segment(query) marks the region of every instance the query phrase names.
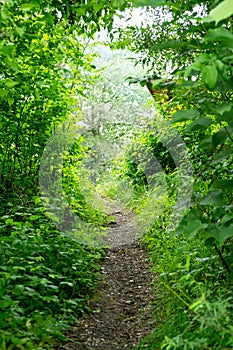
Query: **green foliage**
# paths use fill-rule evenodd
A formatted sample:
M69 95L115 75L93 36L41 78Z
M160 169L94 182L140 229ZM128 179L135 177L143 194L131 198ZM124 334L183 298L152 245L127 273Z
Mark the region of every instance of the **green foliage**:
M233 146L232 101L233 92L232 77L232 6L230 1L168 1L160 8L147 10L154 17L152 22L149 17L141 26L130 27L119 33L120 45L129 44L129 48L140 55L137 62L147 66L150 77L143 80L142 84L152 82L156 106L165 119L170 120L183 139L191 157L193 171L194 185L192 199L188 210L175 231L170 224L171 217L175 214L171 197L163 198L165 208L156 213L156 219L153 226L144 236L145 243L149 248L154 264L154 269L159 275L159 287L154 290L162 306L155 307L156 329L138 348L159 349L230 349L232 345L232 274L233 266L232 157ZM173 186L179 186L175 180L171 179Z
M141 343L136 349L146 348L155 350L160 349L223 349L232 347L232 282L227 278L225 268L219 264L219 260L212 245L204 245L201 237L195 237L188 240L183 236L172 230L168 231L167 228L173 208L168 198L165 209L161 212L153 226L146 234L143 239L144 243L148 246L154 264L153 271L156 275L153 286L156 297L154 308L154 315L157 325L155 330L147 337ZM188 228L198 229L199 222L190 217ZM232 248L232 242L228 242L226 255L230 255Z
M9 204L7 213L1 217L1 255L1 320L0 345L1 349L51 349L59 339L63 339L63 333L68 328L68 324L87 309L86 301L90 292L94 290L97 280L99 267L98 262L101 256L100 252L82 247L76 240L64 235L54 227L46 217L44 208L39 205L39 198L34 198L38 205L22 206L14 207Z
M205 17L205 21L210 21L214 20L216 23L217 24L222 20L223 20L233 15L233 5L231 1L229 0L224 0L216 7L210 11L209 15L206 19Z
M232 189L229 182L232 175L232 120L231 116L232 104L232 66L231 62L232 44L231 22L226 15L223 27L216 27L212 24L204 27L201 19L197 17L202 9L192 11L189 5L182 7L177 4L172 6L171 12L163 12L175 20L183 18L185 11L190 11L190 17L186 18L184 27L178 26L173 22L173 31L168 31L166 20L162 25L164 36L159 32L159 43L152 47L146 40L153 40L153 36L157 33L158 27L148 24L148 28L152 29L150 33L142 27L136 44L142 48L143 44L145 51L150 48L150 54L146 62L150 65L150 58L159 59L158 50L164 52L164 60L168 59L177 69L170 72L170 77L175 83L172 90L172 97L164 105L166 110L160 109L161 113L173 112L171 120L183 137L191 155L194 170L195 186L192 208L180 224L178 232L183 233L189 238L201 233L205 241L212 237L221 247L232 235L232 221L225 222L223 218L225 214L232 215ZM178 46L172 44L171 39L175 35L178 42L186 44ZM161 68L160 75L165 76L165 68L157 60L157 67ZM202 41L202 48L196 46L194 42L199 37ZM220 152L224 152L224 160L216 158ZM207 2L207 9L211 7L211 2ZM196 1L190 5L194 6L200 3ZM189 50L189 45L193 45L192 51ZM188 102L185 97L189 96ZM224 260L221 255L220 260Z
M68 126L71 119L73 124L81 119L78 96L84 96L97 80L98 74L93 63L94 56L86 52L87 45L96 31L103 27L111 29L114 15L130 4L126 1L84 1L73 2L67 1L40 1L24 2L20 0L1 1L0 8L1 29L0 34L0 104L1 108L0 155L0 197L1 203L0 214L1 218L0 227L0 271L1 277L0 306L1 310L0 323L0 348L4 350L17 349L52 349L64 338L63 334L71 322L88 309L87 301L96 286L101 252L91 248L84 247L74 238L66 236L51 223L39 197L39 179L40 165L45 146L51 137L55 137L58 125ZM77 169L86 152L81 140L78 136L73 145L67 151L63 169L57 169L56 154L45 167L43 176L52 182L54 173L59 170L67 206L85 222L97 227L107 222L106 218L90 202L90 197L82 190ZM63 151L59 144L56 152Z
M86 50L90 37L102 27L112 29L114 14L132 4L128 1L84 1L74 2L40 1L28 3L15 0L1 3L0 63L1 71L0 89L1 121L0 141L1 211L0 237L1 285L0 347L4 350L17 349L50 349L56 346L70 321L87 310L88 295L95 287L98 276L100 251L85 247L55 228L48 219L37 196L40 164L45 146L50 137L55 135L59 124L72 120L70 127L80 118L80 108L85 96L89 98L88 106L95 104L97 98L105 101L110 100L118 113L102 128L102 105L91 132L95 140L88 138L87 144L89 148L102 142L104 137L114 140L115 144L127 134L127 141L136 136L132 148L128 147L124 157L106 172L106 178L111 172L120 183L108 186L112 196L122 196L140 213L144 228L150 227L143 238L149 249L159 279L158 298L162 305L156 309L158 329L146 340L148 349L226 349L232 347L232 331L233 209L232 158L233 150L232 87L232 6L230 1L178 1L132 1L134 7L145 7L154 20L142 25L119 30L117 47L127 46L139 55L135 63L142 63L156 81L149 86L156 90L154 97L159 111L180 133L189 151L193 169L194 189L189 209L176 230L171 222L176 214L174 204L178 196L176 189L179 185L175 158L179 150L172 154L165 146L173 139L170 132L162 143L156 135L161 123L153 121L150 130L137 132L139 116L125 123L133 111L134 93L125 94L124 84L115 95L116 82L109 77L100 81L92 56ZM94 201L90 181L84 177L83 183L78 169L87 150L78 136L64 157L64 169L48 166L43 175L51 181L56 170L60 175L67 204L84 222L97 226L106 225L106 218L89 202ZM158 177L150 173L150 162L153 157L159 160ZM168 194L163 192L161 173L165 173L165 183ZM123 98L125 103L124 114L119 107ZM148 85L148 78L141 80L141 85ZM91 195L87 194L86 187L90 188Z
M133 2L133 6L138 7L140 7L149 6L153 8L157 7L161 5L164 5L165 1L166 0L142 0L144 1L140 0L134 0Z

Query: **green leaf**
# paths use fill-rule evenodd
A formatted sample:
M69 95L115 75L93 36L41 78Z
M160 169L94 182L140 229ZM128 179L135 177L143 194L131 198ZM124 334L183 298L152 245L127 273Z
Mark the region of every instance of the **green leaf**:
M225 179L227 180L217 180L213 182L213 187L223 189L228 189L226 190L233 189L233 180Z
M216 41L233 40L233 34L228 30L224 28L216 28L212 29L209 29L206 34L204 38L207 41Z
M14 98L13 97L9 97L7 101L8 101L9 106L12 106L14 103Z
M31 220L29 221L34 221L40 218L40 216L38 215L31 215L29 219Z
M210 12L207 21L210 21L210 19L214 20L216 23L217 24L222 20L229 17L233 14L233 4L232 0L224 0L212 10Z
M13 225L14 224L14 220L11 218L10 218L6 220L5 223L7 225Z
M233 226L232 224L228 225L224 224L226 225L222 225L219 227L221 234L221 238L220 243L222 243L226 240L231 237L233 237Z
M7 79L4 81L6 85L10 88L14 87L16 85L20 83L11 79Z
M200 115L200 113L196 110L181 110L176 112L175 112L172 117L171 122L174 123L179 122L183 122L185 121L194 119L199 117Z
M23 27L16 27L15 30L17 34L21 37L22 37L25 31L25 28Z
M7 19L11 17L10 14L9 10L5 7L3 7L1 11L1 18L3 19Z
M24 12L28 12L30 11L35 7L36 7L37 4L35 3L25 3L20 5L20 9Z
M188 238L192 238L196 236L196 235L204 226L200 220L191 212L189 212L181 221L177 229L177 233L180 234L182 233L183 234Z
M206 128L212 124L212 119L207 117L205 118L200 118L197 120L191 123L185 130L187 132L198 130Z
M231 221L233 221L233 214L228 213L224 215L221 220L221 224L225 224Z
M159 6L164 5L166 1L164 0L134 0L133 2L133 6L136 7L142 7L149 6L155 8Z
M222 129L218 131L212 135L212 141L213 145L215 148L219 145L225 142L228 137L228 136L225 129Z
M225 111L221 117L218 117L218 120L221 121L225 121L230 125L228 126L233 127L233 108L229 111Z
M93 7L95 12L97 12L101 10L102 8L103 10L103 5L101 4L94 4Z
M75 13L76 11L76 14L83 16L87 15L86 14L86 9L84 8L78 7L80 8L76 9Z
M228 238L233 237L233 225L229 225L223 224L225 225L210 225L208 228L208 232L219 244L223 244Z
M160 86L160 84L165 80L163 79L155 79L151 81L151 84L154 86L152 87Z
M53 25L54 23L54 18L50 13L46 13L46 16L45 14L44 18L49 25Z
M212 89L215 87L217 80L218 76L218 72L215 66L211 65L205 65L201 72L201 75L204 81L209 88Z
M202 198L200 202L201 205L211 205L220 204L224 204L222 191L220 190L213 190L215 191L210 191L207 195Z
M212 137L210 137L203 139L200 143L200 144L202 148L207 148L205 149L209 148L209 149L211 148L212 150L213 144Z
M200 308L202 307L203 303L203 299L199 298L201 299L199 299L191 305L190 305L189 309L192 310L196 311L195 312Z
M0 89L0 97L3 98L7 95L7 91L3 89Z
M220 244L221 236L221 235L217 225L211 224L213 225L209 225L208 228L208 233L210 236L211 237L215 239L215 241L219 242Z
M224 150L216 154L212 162L210 163L214 164L220 162L225 159L232 155L232 154L231 150Z
M218 114L223 115L225 112L229 112L230 111L232 107L232 103L224 103L220 105L216 105L216 110Z

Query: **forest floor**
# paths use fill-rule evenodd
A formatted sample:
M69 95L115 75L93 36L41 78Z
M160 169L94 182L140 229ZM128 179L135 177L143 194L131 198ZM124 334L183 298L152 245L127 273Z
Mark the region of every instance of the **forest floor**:
M91 302L89 306L92 311L84 316L79 321L70 331L67 336L69 340L61 346L61 350L114 350L131 349L139 344L139 343L155 326L155 322L152 316L154 299L151 287L150 288L151 277L149 260L145 251L137 239L137 231L135 225L135 219L132 213L127 212L113 202L107 200L106 205L108 214L114 216L114 220L110 222L108 234L107 242L110 247L107 251L101 263L101 272L102 278L98 292L96 296Z

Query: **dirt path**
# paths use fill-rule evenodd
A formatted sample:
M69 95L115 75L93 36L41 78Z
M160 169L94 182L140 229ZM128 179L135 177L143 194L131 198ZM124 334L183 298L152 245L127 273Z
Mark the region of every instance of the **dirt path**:
M148 259L142 247L136 240L136 229L133 224L134 220L133 215L125 212L113 203L108 203L108 213L114 215L115 219L110 225L108 240L110 246L104 259L101 264L101 272L103 276L103 281L97 299L92 302L90 306L93 312L80 319L79 323L70 331L69 336L70 341L63 345L62 350L119 350L132 348L138 344L142 338L152 330L154 326L154 321L151 316L153 297L149 285L150 279L149 264Z

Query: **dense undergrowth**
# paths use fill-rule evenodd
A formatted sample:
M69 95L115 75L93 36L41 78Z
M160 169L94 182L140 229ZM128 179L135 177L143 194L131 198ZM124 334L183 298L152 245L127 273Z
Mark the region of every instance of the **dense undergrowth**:
M99 262L104 252L103 248L94 246L94 244L83 244L83 241L89 242L89 233L107 224L107 216L102 213L97 204L94 206L87 203L94 200L92 184L86 179L84 184L84 174L82 180L85 190L81 190L78 172L81 154L85 153L82 145L78 139L66 155L64 161L62 179L64 193L66 197L66 205L60 217L51 216L47 209L43 204L42 197L33 195L33 192L40 194L36 186L27 188L22 197L11 191L2 192L2 200L0 223L0 261L1 287L0 346L1 350L22 349L52 349L58 347L61 341L65 339L64 333L83 313L88 311L88 301L98 286L99 276ZM80 238L74 231L74 222L66 217L69 211L73 212L82 222L88 224L89 230L79 229ZM55 190L53 197L45 198L52 213L58 209L52 207L60 204L58 195ZM62 230L59 223L68 223L68 229ZM51 182L51 171L43 175Z
M162 215L152 229L144 236L143 240L149 250L154 266L153 271L158 274L158 286L154 285L155 293L157 298L154 316L157 321L157 325L155 330L146 341L149 349L231 349L233 344L232 296L233 290L232 281L222 264L215 250L211 245L205 245L201 237L188 240L182 235L173 230L169 232L165 229L166 225L166 216ZM230 259L231 255L233 242L229 241L225 248L224 257Z
M111 25L116 8L109 3L103 13L100 5L98 14L94 4L85 6L81 0L75 4L43 1L27 2L15 0L0 2L1 41L0 46L0 67L1 71L0 84L1 127L0 136L0 263L0 350L51 349L58 345L69 325L88 308L88 299L95 288L98 279L99 261L102 251L82 244L75 237L60 229L58 223L69 220L63 215L52 220L43 204L47 203L55 212L60 203L55 192L42 203L39 183L41 162L45 147L50 138L56 138L57 127L62 124L63 140L69 127L80 121L81 109L80 100L93 85L99 76L93 64L93 55L85 52L91 36L105 23L107 27ZM91 230L104 224L107 218L86 202L87 195L82 192L76 172L71 170L80 163L83 153L80 137L76 132L75 138L67 151L69 155L62 170L56 161L63 152L61 145L57 144L44 167L43 175L49 184L55 182L54 174L59 173L66 205L84 222L89 225ZM121 4L121 10L126 4Z
M145 230L140 232L140 239L148 250L153 265L152 269L155 279L152 284L156 299L154 306L154 317L156 321L156 326L154 332L144 339L136 349L216 349L231 349L233 345L233 310L232 301L233 295L232 276L229 272L233 265L232 257L233 243L232 239L228 239L224 246L215 244L208 237L204 231L200 232L193 237L187 238L189 231L183 230L182 224L185 220L184 218L178 227L171 224L171 218L174 213L174 206L177 197L176 190L177 182L176 175L172 170L165 175L167 189L147 187L151 179L145 176L146 162L143 165L132 161L134 155L139 153L143 146L152 147L149 152L154 152L158 159L164 160L164 164L169 168L169 156L165 157L163 148L157 148L156 135L149 132L150 143L148 143L148 133L143 132L143 136L136 137L134 144L128 147L124 157L116 160L111 171L111 176L106 176L105 190L107 195L117 199L133 210L137 216L139 225ZM193 189L197 192L201 185L201 181L197 178ZM224 204L231 207L228 196ZM220 172L224 171L220 165L218 168ZM197 230L195 224L190 230Z
M109 122L101 139L103 112L90 114L92 126L89 131L105 153L101 143L106 135L117 144L122 136L122 144L133 143L126 148L124 156L116 160L112 167L103 162L98 186L105 195L122 200L124 204L134 209L139 219L140 237L148 248L153 264L153 270L158 278L154 283L156 298L154 316L157 321L156 330L137 348L204 350L211 349L228 350L233 348L233 291L232 282L233 260L233 181L233 177L232 64L232 11L227 0L190 1L170 0L151 1L149 10L146 1L114 1L63 3L40 0L25 4L22 0L1 1L0 89L1 120L0 141L0 201L0 275L0 350L54 349L64 337L64 332L75 319L88 309L88 300L98 283L99 262L103 250L84 245L68 232L74 230L69 215L71 211L92 230L106 225L107 219L93 203L92 186L84 177L84 183L78 170L86 151L81 140L82 131L74 129L81 116L82 106L92 106L98 99L107 104L109 113L124 96L125 85L118 99L115 86L107 86L100 78L101 73L95 68L93 55L86 51L95 32L104 27L111 31L115 12L132 5L147 8L149 21L141 26L131 26L119 30L114 47L128 48L140 56L135 60L147 67L149 76L144 79L129 79L148 87L156 102L156 108L165 120L174 125L161 141L160 130L166 129L159 118L139 124L139 118L128 118L131 123L126 123L120 109L116 112L114 123ZM64 152L62 141L55 146L49 162L44 165L42 177L49 183L55 184L55 194L46 197L39 192L40 165L49 138L56 138L59 124L62 130L60 141L73 129L72 145L59 165L60 153ZM126 98L124 110L133 115L134 93ZM177 222L176 201L186 209L178 227ZM59 212L59 193L61 186L65 207ZM41 202L41 198L57 215L51 217ZM180 147L184 143L190 158L186 159ZM59 229L61 221L68 223L68 231ZM190 176L194 179L193 191L188 185ZM102 92L91 99L92 91ZM98 82L101 87L93 89Z
M20 205L14 208L9 202L6 214L1 217L1 252L0 256L1 266L1 339L0 348L4 350L11 349L51 349L58 339L63 339L63 335L69 324L88 309L86 302L91 292L95 289L97 281L101 251L81 246L76 239L66 236L52 224L46 216L44 207L31 202L28 206Z

